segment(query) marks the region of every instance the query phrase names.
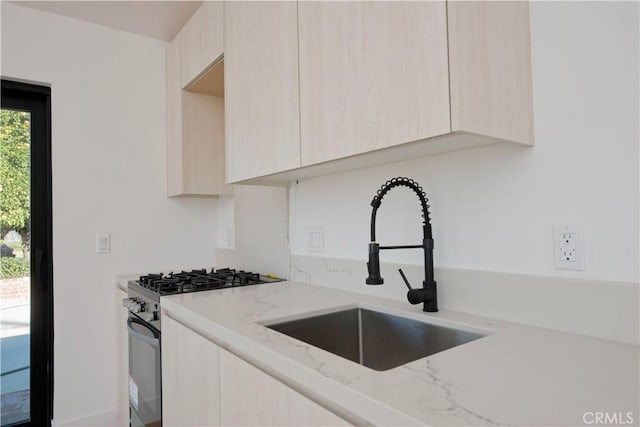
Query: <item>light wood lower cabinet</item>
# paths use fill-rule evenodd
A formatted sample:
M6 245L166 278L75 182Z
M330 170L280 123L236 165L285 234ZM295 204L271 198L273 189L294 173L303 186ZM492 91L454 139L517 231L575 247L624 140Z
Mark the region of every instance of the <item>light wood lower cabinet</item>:
M346 421L312 401L241 359L228 352L220 350L220 392L221 406L220 419L222 425L263 426L343 426L350 425Z
M343 426L350 425L341 418L287 386L168 316L164 313L161 318L162 326L162 379L163 423L164 427L177 426Z
M129 426L129 410L128 387L128 333L127 328L128 310L123 306L122 302L127 296L127 292L117 287L116 292L116 335L117 365L118 378L117 385L118 388L117 395L118 415L119 425L124 426Z
M169 317L165 315L161 318L162 326L162 397L163 425L167 427L172 426L220 426L219 371L219 348L215 344Z

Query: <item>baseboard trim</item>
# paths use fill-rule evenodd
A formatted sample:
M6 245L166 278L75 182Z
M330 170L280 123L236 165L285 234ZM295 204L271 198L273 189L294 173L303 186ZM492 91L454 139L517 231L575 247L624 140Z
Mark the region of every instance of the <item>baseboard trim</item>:
M117 408L116 409L100 412L89 415L84 415L80 417L64 421L52 420L52 427L111 427L120 426Z

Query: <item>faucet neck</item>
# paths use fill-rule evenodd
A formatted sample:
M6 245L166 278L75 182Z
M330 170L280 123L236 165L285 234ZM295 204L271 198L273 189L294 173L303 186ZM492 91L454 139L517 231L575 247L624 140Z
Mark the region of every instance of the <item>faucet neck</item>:
M371 242L376 242L376 220L377 210L380 206L383 198L392 188L403 186L412 189L420 200L423 220L423 235L425 239L432 239L432 234L430 221L428 200L421 186L410 178L402 177L397 177L390 180L383 184L374 197L371 202L372 209L371 220Z

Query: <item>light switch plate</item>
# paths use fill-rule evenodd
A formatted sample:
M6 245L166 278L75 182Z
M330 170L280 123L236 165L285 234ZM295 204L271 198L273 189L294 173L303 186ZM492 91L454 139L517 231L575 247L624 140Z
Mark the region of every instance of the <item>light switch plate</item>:
M96 254L110 253L110 234L106 233L97 233L96 236Z

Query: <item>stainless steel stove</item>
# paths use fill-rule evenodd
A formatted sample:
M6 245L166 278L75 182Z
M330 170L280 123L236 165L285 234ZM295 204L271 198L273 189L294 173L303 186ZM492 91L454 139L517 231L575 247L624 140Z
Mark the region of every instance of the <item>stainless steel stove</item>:
M226 268L216 270L212 268L209 272L207 269L166 273L141 275L138 280L129 281L127 297L122 303L129 311L129 317L127 321L129 334L129 382L130 426L161 426L162 419L161 396L161 347L160 300L161 296L263 284L283 281L278 278L245 271Z
M283 279L251 272L226 268L216 270L212 268L209 272L205 269L176 272L141 275L139 279L128 283L128 298L124 300L123 305L129 309L130 313L149 323L155 328L160 330L160 315L159 310L161 296L245 286L277 282Z

